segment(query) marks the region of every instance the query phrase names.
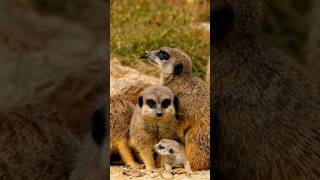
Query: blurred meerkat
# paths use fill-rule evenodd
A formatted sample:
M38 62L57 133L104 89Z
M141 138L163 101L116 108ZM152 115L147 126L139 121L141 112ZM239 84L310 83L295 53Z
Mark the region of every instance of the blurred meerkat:
M0 125L0 179L46 179L51 180L60 179L64 180L68 178L73 168L75 155L79 150L80 144L77 138L68 131L59 126L56 125L49 122L40 122L16 112L10 112L1 114L0 115L1 120Z
M129 130L131 118L134 110L134 104L130 101L128 97L124 95L111 96L110 101L110 155L111 155L118 152L120 155L125 164L128 165L133 168L139 168L139 164L135 162L134 158L129 145Z
M181 112L183 115L183 119L179 125L178 134L182 141L184 142L187 156L193 170L210 169L210 102L209 87L207 83L192 75L192 63L190 58L182 51L176 48L162 47L162 48L145 53L151 63L159 67L161 72L161 76L162 84L169 87L179 99L181 107Z
M319 33L320 29L320 1L316 0L312 0L312 9L310 15L311 18L310 19L309 23L311 26L311 27L309 35L308 54L308 62L310 67L314 68L314 70L317 74L318 73L320 72L320 44L319 46L320 37Z
M154 147L155 152L161 156L161 160L165 170L166 177L170 177L170 176L172 172L172 168L177 167L184 167L186 172L188 173L192 173L191 167L189 162L188 162L183 144L180 143L174 140L168 139L161 139Z
M320 93L316 83L309 78L309 74L295 61L281 52L264 43L262 39L262 4L260 0L216 0L212 13L214 38L211 45L212 55L215 59L212 63L214 72L211 78L215 91L212 92L212 105L215 109L214 134L216 145L214 160L216 176L217 179L234 179L245 180L249 179L266 180L320 179Z
M107 148L107 129L109 129L109 126L107 122L106 114L107 110L105 104L103 104L95 110L91 118L90 125L90 133L87 133L82 142L79 152L77 153L73 167L74 167L68 180L105 180L109 177L107 169L107 161L108 155Z
M138 102L135 108L130 125L130 143L138 152L142 160L145 165L147 170L151 170L155 169L155 165L153 155L153 146L160 140L164 138L173 139L179 139L176 133L178 125L178 121L177 116L178 112L179 104L177 97L175 97L170 89L164 86L154 85L143 90L138 98Z

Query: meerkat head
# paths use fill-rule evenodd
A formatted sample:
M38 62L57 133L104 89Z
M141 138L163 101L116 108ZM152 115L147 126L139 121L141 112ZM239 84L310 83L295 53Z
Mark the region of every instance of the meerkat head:
M232 34L233 36L241 38L246 37L254 37L259 33L261 25L261 2L258 0L215 0L210 14L213 27L212 31L211 31L213 39L213 44L217 43L224 42L223 39Z
M176 152L178 147L179 147L179 143L177 141L168 139L163 139L159 141L159 143L154 146L154 148L155 152L159 154L160 155L165 156L169 156L175 153Z
M142 116L144 120L148 121L157 122L161 122L166 123L170 121L174 118L178 118L179 105L179 101L177 97L173 95L172 91L167 87L163 86L155 85L156 86L151 86L143 90L140 95L138 99L138 105L141 109L141 116Z
M180 49L167 47L162 47L158 50L146 51L145 53L145 57L149 58L149 62L155 65L160 68L161 72L165 77L172 76L188 75L191 74L192 67L192 63L190 57L182 51Z

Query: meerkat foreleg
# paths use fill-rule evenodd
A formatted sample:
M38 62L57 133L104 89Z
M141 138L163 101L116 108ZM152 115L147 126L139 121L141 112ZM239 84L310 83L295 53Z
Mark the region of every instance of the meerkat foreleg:
M189 162L185 162L184 167L187 174L193 173L192 172L191 167Z
M139 150L138 151L140 156L148 171L151 171L155 169L155 163L153 157L152 148L143 148Z
M185 132L191 125L189 121L185 120L183 121L179 124L179 127L177 133L182 142L185 143Z
M129 165L130 167L138 169L140 166L134 159L134 158L130 149L128 145L125 141L124 142L123 140L118 143L118 150L121 157L125 164Z

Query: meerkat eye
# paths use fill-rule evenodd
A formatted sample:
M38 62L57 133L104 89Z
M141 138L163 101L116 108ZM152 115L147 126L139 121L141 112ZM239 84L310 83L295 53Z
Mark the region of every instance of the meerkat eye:
M166 99L164 100L163 100L161 104L162 105L162 109L163 107L164 109L168 107L171 103L171 100L170 99Z
M167 60L171 57L170 56L167 52L160 50L158 54L160 60Z
M170 154L174 153L173 149L169 149L169 153L172 153Z
M154 100L148 99L147 101L146 99L146 103L151 109L152 107L152 109L156 107L156 102Z

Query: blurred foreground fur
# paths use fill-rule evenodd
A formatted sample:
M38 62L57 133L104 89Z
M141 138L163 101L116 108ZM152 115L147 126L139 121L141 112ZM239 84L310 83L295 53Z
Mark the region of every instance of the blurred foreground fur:
M313 0L312 3L313 4L311 13L310 14L311 17L309 22L311 26L311 30L309 36L309 48L308 46L309 54L309 62L308 62L311 67L315 70L317 74L316 73L317 77L320 73L320 32L320 1L318 0Z
M211 78L215 88L212 98L212 106L216 109L215 116L213 135L216 139L216 149L215 162L217 179L234 179L245 180L249 179L267 180L316 179L320 179L320 92L315 82L309 79L308 73L295 61L276 49L272 48L265 44L261 37L261 24L262 20L261 1L257 0L217 0L212 14L217 20L213 22L213 32L217 35L212 44L213 56L216 60L212 62L214 74Z

